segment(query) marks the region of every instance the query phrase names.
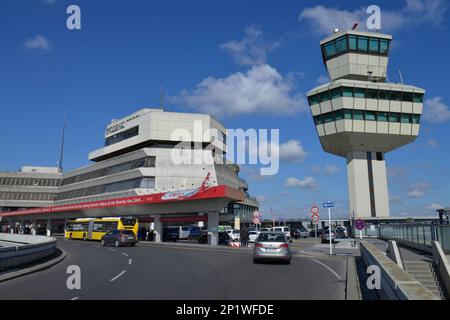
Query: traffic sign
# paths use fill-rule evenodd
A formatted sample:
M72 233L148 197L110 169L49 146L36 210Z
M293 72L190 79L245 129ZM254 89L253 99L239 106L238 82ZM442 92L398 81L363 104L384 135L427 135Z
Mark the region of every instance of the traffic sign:
M319 215L315 214L314 213L311 217L311 220L315 223L317 223L320 219Z
M260 212L258 211L254 211L253 213L253 217L257 217L261 216Z
M314 214L318 214L319 212L319 208L317 206L313 206L311 209L311 212Z
M328 202L323 203L323 207L326 208L332 208L334 207L334 203L330 201L326 201Z
M260 224L261 222L259 218L257 217L256 216L253 220L253 223L256 224Z
M357 219L355 222L355 228L360 231L364 229L365 227L365 222L361 219Z

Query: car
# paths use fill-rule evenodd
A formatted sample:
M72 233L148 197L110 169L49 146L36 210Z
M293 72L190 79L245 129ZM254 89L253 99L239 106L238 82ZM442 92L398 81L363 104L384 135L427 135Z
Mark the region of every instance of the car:
M305 229L299 229L300 235L302 238L307 238L309 236L309 232Z
M290 263L292 257L289 242L284 232L271 231L267 232L268 231L260 233L253 249L253 262L256 263L263 260L278 260Z
M340 238L346 238L348 237L348 233L346 227L344 226L337 226L336 229L337 237Z
M248 236L248 240L249 238L248 242L250 243L254 243L257 239L259 235L262 232L258 231L249 231Z
M283 232L288 240L288 241L292 239L291 238L290 228L286 226L277 226L279 227L274 227L270 230L273 232Z
M179 226L178 229L179 235L179 239L181 240L185 240L189 238L190 232L190 227L186 226Z
M229 230L225 230L225 231L230 237L232 241L240 241L240 231L237 229L227 229Z
M228 245L228 244L231 240L231 239L228 233L223 231L218 233L218 244L221 245ZM201 235L198 239L198 242L201 243L205 244L208 243L208 234L207 232L203 232L202 237Z
M312 231L311 229L309 236L311 237L315 237L316 231L314 228ZM322 229L317 229L317 236L320 237L322 235L323 231Z
M178 239L179 241L179 231L178 227L169 227L163 229L163 240L164 242L171 241L176 242Z
M321 236L321 242L324 243L328 243L330 240L330 236L331 238L331 242L334 243L336 238L336 232L333 230L331 230L331 234L328 228L327 230L324 230Z
M195 226L191 226L190 228L189 226L189 232L188 239L191 240L197 240L205 234L205 230L204 232L200 227Z
M112 230L104 235L101 239L101 243L103 247L109 244L112 244L117 247L124 245L126 245L135 246L138 241L136 236L133 231L129 230Z
M301 233L297 228L296 230L292 230L291 233L291 238L295 239L299 239L301 237Z

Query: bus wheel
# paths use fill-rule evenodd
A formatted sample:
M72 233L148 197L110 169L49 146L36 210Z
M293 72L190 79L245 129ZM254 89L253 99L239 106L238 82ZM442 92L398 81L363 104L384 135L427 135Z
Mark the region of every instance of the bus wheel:
M85 242L87 239L86 234L83 234L83 238L82 238Z

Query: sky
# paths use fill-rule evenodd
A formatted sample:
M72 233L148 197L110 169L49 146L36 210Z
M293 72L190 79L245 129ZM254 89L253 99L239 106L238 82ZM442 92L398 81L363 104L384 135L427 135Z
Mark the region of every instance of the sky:
M200 0L129 1L41 0L0 0L0 116L0 171L17 171L22 165L55 166L59 156L61 128L65 114L67 119L64 161L65 171L89 164L87 153L103 146L105 126L114 118L119 118L145 107L158 107L161 87L167 91L165 110L172 111L211 113L228 128L280 129L280 170L276 176L261 176L256 166L242 166L241 173L250 185L249 192L259 199L263 218L303 218L309 216L310 207L328 200L335 201L334 217L349 217L346 165L345 159L323 152L305 98L307 91L329 80L321 58L319 42L335 28L347 28L358 20L363 29L367 18L366 8L373 3L381 7L382 32L394 35L388 73L390 81L399 82L398 69L402 72L405 83L424 88L426 92L420 135L415 142L387 154L391 216L434 215L437 208L450 206L449 165L450 110L449 71L450 34L448 0L353 1L243 0L212 1ZM81 30L69 30L66 26L67 6L77 4L81 10Z

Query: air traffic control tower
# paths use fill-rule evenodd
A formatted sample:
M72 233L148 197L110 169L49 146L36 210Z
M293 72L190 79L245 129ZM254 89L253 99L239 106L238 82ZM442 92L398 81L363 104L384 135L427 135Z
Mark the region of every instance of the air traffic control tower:
M347 159L347 166L350 214L353 218L380 217L390 216L385 157L386 153L414 141L418 137L425 90L414 86L386 82L389 52L392 36L376 32L364 32L355 30L341 31L335 33L321 41L322 57L331 81L308 92L308 100L318 135L324 151Z

